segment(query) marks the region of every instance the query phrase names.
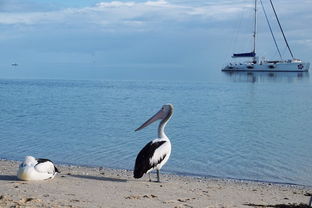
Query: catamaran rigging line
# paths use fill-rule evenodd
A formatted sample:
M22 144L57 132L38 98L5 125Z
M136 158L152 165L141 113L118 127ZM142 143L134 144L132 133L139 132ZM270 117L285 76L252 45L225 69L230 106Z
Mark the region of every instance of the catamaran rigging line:
M278 17L274 6L272 0L270 0L271 5L273 10L279 26L283 36L284 40L291 55L292 59L294 59L294 57L289 45L285 35L282 27Z
M281 60L283 59L281 54L280 50L276 41L275 35L274 34L270 23L265 9L263 4L262 0L260 0L261 5L266 19L268 25L273 39L279 55Z

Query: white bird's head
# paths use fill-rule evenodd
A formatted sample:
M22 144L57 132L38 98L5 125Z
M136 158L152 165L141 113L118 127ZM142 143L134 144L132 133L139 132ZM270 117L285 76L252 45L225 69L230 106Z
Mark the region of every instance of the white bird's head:
M144 128L154 122L161 119L163 123L164 122L168 121L171 116L172 116L174 107L173 106L172 104L164 104L161 109L153 116L144 123L138 128L134 131L138 131Z
M26 156L24 162L21 164L24 166L33 166L37 164L37 162L35 158L31 156Z

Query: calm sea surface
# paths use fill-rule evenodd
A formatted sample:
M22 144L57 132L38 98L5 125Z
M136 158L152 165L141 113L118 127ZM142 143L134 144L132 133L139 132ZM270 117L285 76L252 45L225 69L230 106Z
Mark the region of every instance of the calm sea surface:
M161 108L162 104L171 103L175 106L174 115L167 126L166 132L173 145L171 157L162 170L167 172L191 175L208 176L312 185L312 82L306 74L286 74L282 75L268 74L253 75L249 74L229 75L223 74L219 81L200 82L152 81L79 81L57 80L0 80L0 158L18 160L22 160L27 155L49 158L59 163L109 167L113 168L132 169L137 153L148 142L157 136L156 123L138 132L133 131Z

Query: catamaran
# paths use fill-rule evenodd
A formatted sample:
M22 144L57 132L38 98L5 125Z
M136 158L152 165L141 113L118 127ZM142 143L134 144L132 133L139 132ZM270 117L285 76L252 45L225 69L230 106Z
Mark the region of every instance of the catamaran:
M278 17L274 6L272 0L269 0L274 13L285 43L292 59L283 59L275 37L262 1L263 0L255 0L254 5L254 17L253 28L254 30L252 35L253 37L253 51L246 53L234 53L232 58L249 58L249 60L245 62L237 63L232 62L226 65L222 70L226 72L245 71L250 72L248 71L259 72L306 72L309 70L310 62L305 62L299 59L295 58L286 38L285 34L282 27ZM280 59L276 60L268 60L264 58L260 60L256 53L257 14L257 3L260 1L265 17L267 22L278 53Z

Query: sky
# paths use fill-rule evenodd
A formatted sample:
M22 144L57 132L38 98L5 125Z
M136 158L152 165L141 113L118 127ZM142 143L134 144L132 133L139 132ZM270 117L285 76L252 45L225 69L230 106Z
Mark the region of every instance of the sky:
M222 67L231 60L232 52L251 52L252 16L253 0L247 0L141 0L121 0L117 1L99 0L0 0L0 78L27 79L101 79L144 80L212 80L219 74ZM312 61L312 29L309 25L312 20L312 0L274 0L276 9L295 57L307 61ZM261 57L265 56L273 59L278 57L262 12L259 6L258 19L257 54ZM270 9L268 0L262 0L269 15L274 31L279 32L274 17ZM284 58L290 58L280 34L276 34ZM11 66L15 62L19 66Z

